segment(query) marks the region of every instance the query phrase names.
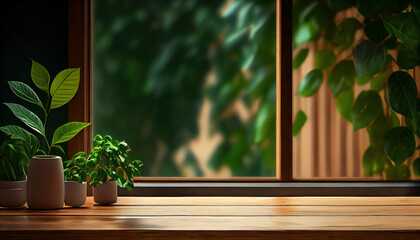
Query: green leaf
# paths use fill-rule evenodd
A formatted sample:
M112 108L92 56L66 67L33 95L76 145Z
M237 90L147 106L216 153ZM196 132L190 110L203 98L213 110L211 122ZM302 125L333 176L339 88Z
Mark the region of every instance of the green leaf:
M332 43L333 45L338 47L342 49L347 49L351 47L354 42L355 35L356 31L362 27L362 26L358 20L354 18L348 18L343 20L340 24L331 30L327 32L326 37L326 39Z
M299 52L293 60L293 70L298 69L304 61L306 58L308 54L309 50L308 48L305 48L299 51Z
M411 75L405 72L401 71L397 71L392 73L388 80L388 101L390 106L394 111L403 115L406 117L410 118L414 115L417 98L417 87L415 82Z
M57 145L52 145L51 148L57 148L64 156L66 154L63 148L61 147L63 146Z
M24 129L18 126L14 125L8 125L6 126L0 127L0 130L4 132L5 134L9 135L11 139L20 139L26 142L27 143L31 146L35 146L35 147L39 145L38 139L31 133Z
M392 72L392 63L390 63L384 65L382 70L371 80L370 85L371 90L373 90L379 92L383 90L386 84L388 79Z
M381 175L384 169L385 165L387 161L387 157L382 149L374 146L369 146L367 150L365 152L363 156L363 164L364 176L366 177L370 177L376 175L376 174Z
M367 76L361 77L358 76L356 79L357 85L361 86L369 82L370 79L371 81L371 76Z
M388 156L396 165L400 165L407 159L413 155L415 150L415 141L413 133L406 127L395 127L389 131L389 132L386 136L384 144L384 148L385 152Z
M413 171L415 176L419 177L420 175L420 158L416 158L413 162L413 167L412 165Z
M383 11L383 1L373 0L357 0L357 1L356 5L358 10L361 14L367 18L371 18L376 17Z
M355 6L356 2L356 0L328 0L328 3L330 8L333 12L337 12L345 10L354 6Z
M373 42L379 43L383 41L389 34L385 28L383 22L380 20L376 20L378 21L372 21L366 24L365 30L364 31L369 40Z
M298 95L305 97L309 97L315 95L321 85L323 78L323 74L322 70L318 69L314 69L307 74L299 85L298 91Z
M356 131L367 126L374 121L379 114L382 113L382 102L380 97L378 93L374 91L368 90L370 91L362 91L359 95L356 100L353 108L352 115L353 131Z
M331 72L328 78L328 85L330 88L335 98L342 92L352 89L354 82L355 72L354 68L354 64L352 60L343 60L336 65Z
M41 101L34 91L27 85L24 83L16 81L9 81L8 83L11 89L14 93L17 96L22 99L26 101L37 105L44 109L44 107Z
M406 165L402 164L400 165L395 167L393 166L389 166L389 167L386 171L386 179L410 179L411 175L410 168Z
M59 143L65 142L71 139L84 128L90 125L90 123L76 122L71 122L63 125L56 129L54 133L51 145L55 145Z
M347 120L351 122L352 121L351 116L353 106L354 96L354 91L352 90L347 90L336 99L337 105L337 109L342 116Z
M33 60L32 61L31 76L32 80L37 87L48 94L49 94L49 90L50 76L47 70L40 64Z
M320 69L324 69L329 67L333 65L336 61L336 57L333 51L326 49L321 49L323 50L319 50L316 54L315 61L315 68Z
M64 70L57 74L53 81L51 85L51 89L50 91L52 99L51 104L51 109L57 108L62 106L68 102L73 98L77 91L79 83L80 73L80 68L72 68Z
M292 134L294 137L298 135L304 125L307 120L307 118L306 114L302 111L300 110L297 114L293 123L292 132Z
M41 134L44 134L44 128L42 123L40 119L33 113L24 107L18 104L10 103L4 103L13 113L13 114L29 127Z
M384 25L387 31L393 36L411 45L415 45L420 44L420 31L417 30L420 29L420 24L416 17L415 13L410 12L406 13L401 13L390 17L384 20Z
M398 50L397 62L399 67L403 69L411 69L419 65L420 65L420 44L418 45L411 45L405 42L403 42L400 47L399 52Z
M392 119L383 115L384 114L379 114L375 120L371 125L367 127L367 131L369 135L370 145L379 147L383 150L384 141L385 137L389 131L393 127L392 123Z
M386 51L382 46L368 40L364 40L356 47L355 56L356 70L358 77L370 76L375 74L379 72L384 64L386 59Z

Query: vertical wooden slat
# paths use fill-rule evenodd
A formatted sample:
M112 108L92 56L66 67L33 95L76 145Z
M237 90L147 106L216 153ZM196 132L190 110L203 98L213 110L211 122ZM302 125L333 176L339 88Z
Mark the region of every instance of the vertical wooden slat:
M292 25L290 21L292 18L292 1L286 0L277 0L277 18L278 22L277 33L277 52L277 86L278 90L277 99L277 143L278 147L277 152L278 156L277 157L280 168L278 168L277 176L280 176L281 181L291 181L293 177L292 138L292 55Z
M69 0L68 3L69 11L68 22L68 50L69 52L68 57L69 67L74 68L80 67L80 81L78 91L73 99L69 103L67 107L68 111L68 121L88 122L92 122L92 46L92 0ZM70 158L77 152L82 151L89 153L92 147L92 127L89 126L68 142L67 149L68 158Z

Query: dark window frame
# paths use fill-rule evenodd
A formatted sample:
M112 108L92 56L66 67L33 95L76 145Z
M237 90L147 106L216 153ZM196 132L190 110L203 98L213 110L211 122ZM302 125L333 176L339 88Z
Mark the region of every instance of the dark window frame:
M120 195L135 196L398 196L405 195L409 196L420 195L420 182L406 181L400 182L366 181L366 179L357 179L333 181L324 181L327 179L316 179L308 181L293 179L292 136L292 53L292 0L277 0L277 93L276 108L277 122L276 132L277 136L276 171L276 177L248 177L214 178L152 177L136 178L135 188L131 193L120 188ZM92 6L93 0L69 0L69 62L69 67L81 67L81 72L79 89L75 97L68 105L68 121L75 121L92 122L92 28ZM91 152L92 146L92 127L88 127L68 143L68 157L79 151Z

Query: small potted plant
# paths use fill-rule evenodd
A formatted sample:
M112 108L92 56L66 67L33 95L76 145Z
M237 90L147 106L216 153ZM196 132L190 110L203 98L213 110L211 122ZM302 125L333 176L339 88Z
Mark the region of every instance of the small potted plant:
M22 207L26 202L26 176L30 157L33 153L33 148L23 140L17 139L9 139L0 144L0 207Z
M79 207L83 205L86 201L87 186L86 182L87 178L87 168L86 164L87 160L87 155L83 152L79 152L74 155L72 159L65 162L64 176L65 178L65 205L75 207Z
M46 149L37 151L43 155L33 156L29 163L27 181L27 203L29 208L36 209L53 209L62 208L64 203L64 180L62 159L59 156L49 155L54 147L65 154L61 144L71 139L84 128L91 124L90 123L74 122L67 123L57 128L54 132L52 139L48 140L46 129L48 117L51 111L64 105L70 101L76 93L78 88L80 75L80 68L75 68L65 69L56 75L52 82L50 76L47 70L39 63L32 61L31 76L34 85L47 94L47 100L44 104L32 88L24 83L16 81L9 81L8 83L13 93L20 98L39 107L43 113L43 121L36 114L19 104L13 103L5 103L15 116L31 129L38 134L45 143ZM9 125L0 128L5 133L14 139L23 139L30 138L39 145L38 139L31 133L22 128L14 125Z
M134 187L133 176L140 176L140 168L143 163L139 160L133 160L130 156L131 149L124 141L120 142L111 138L110 136L103 137L99 135L96 135L93 141L93 148L87 161L87 165L89 169L89 182L93 187L94 202L101 204L111 204L117 202L117 185L131 191Z

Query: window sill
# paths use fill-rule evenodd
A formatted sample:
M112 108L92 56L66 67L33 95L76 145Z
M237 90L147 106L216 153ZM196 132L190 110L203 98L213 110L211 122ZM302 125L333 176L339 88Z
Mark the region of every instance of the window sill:
M117 204L110 206L93 206L93 200L90 196L84 208L67 208L59 210L39 211L23 209L9 210L0 209L0 239L24 238L37 239L94 239L101 235L101 239L201 239L311 239L315 236L319 239L418 239L420 235L420 197L257 197L181 197L177 198L157 197L120 197Z

